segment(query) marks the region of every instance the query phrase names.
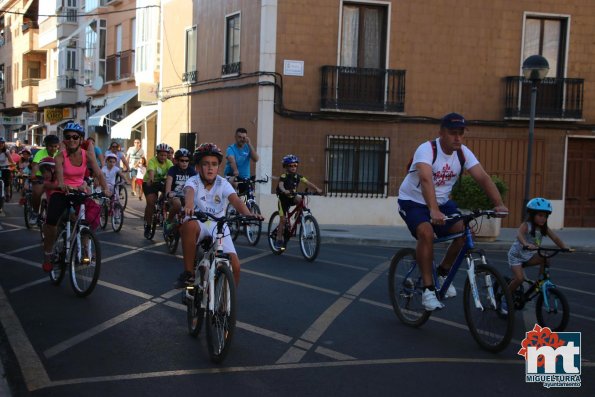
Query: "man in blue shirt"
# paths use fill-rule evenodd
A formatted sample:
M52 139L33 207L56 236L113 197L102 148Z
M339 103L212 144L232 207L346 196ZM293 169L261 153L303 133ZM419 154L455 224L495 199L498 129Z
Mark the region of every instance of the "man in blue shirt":
M224 172L225 176L231 180L236 179L232 177L250 178L250 162L251 158L255 162L259 161L259 156L256 151L247 135L247 129L239 127L235 133L235 143L228 146L226 153L227 163Z

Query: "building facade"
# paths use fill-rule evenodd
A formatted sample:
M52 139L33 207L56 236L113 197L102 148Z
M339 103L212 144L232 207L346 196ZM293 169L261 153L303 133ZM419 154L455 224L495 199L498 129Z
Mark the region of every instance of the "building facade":
M280 175L282 155L292 152L301 158L300 172L325 189L327 196L313 199L312 207L324 223L401 224L396 205L396 195L412 153L420 143L437 135L440 116L452 111L463 113L471 124L465 139L489 173L503 178L510 188L505 201L512 213L502 224L513 228L521 222L528 141L530 82L522 78L521 64L529 55L543 55L550 64L549 73L538 89L530 196L543 196L552 200L555 209L549 223L554 227L595 226L594 191L584 180L593 180L595 155L593 89L595 49L590 44L595 28L595 4L586 0L562 1L547 0L442 2L316 0L284 1L197 0L191 3L172 0L161 4L167 41L163 40L163 81L159 93L162 104L161 129L168 144L179 145L179 134L196 133L196 142L213 141L224 148L233 141L233 131L240 126L247 128L261 157L254 170L259 175ZM261 190L261 206L269 212L274 208L273 185Z

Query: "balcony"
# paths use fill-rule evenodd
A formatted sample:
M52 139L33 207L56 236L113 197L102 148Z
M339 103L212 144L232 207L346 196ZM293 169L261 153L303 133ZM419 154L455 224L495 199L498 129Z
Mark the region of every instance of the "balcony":
M33 86L38 86L41 79L39 78L25 78L27 79L23 79L21 82L22 87Z
M405 70L378 69L335 66L322 66L321 96L321 110L332 111L342 110L374 112L399 113L404 112L405 89Z
M226 64L222 65L222 74L223 76L228 75L238 75L240 72L241 66L241 62L238 62L234 63Z
M584 79L568 78L545 78L537 87L536 118L541 119L569 121L579 121L583 120L582 116L584 99ZM510 76L505 78L506 89L505 94L505 119L528 119L530 115L531 82L519 76Z
M39 82L38 95L39 106L43 107L61 105L71 105L77 103L77 92L75 79L70 76L62 75L55 78L42 80Z
M198 74L196 70L192 71L191 71L183 73L182 77L182 81L185 83L190 84L197 82L197 76Z
M111 82L131 78L133 77L134 57L134 50L129 50L110 55L106 59L106 82Z

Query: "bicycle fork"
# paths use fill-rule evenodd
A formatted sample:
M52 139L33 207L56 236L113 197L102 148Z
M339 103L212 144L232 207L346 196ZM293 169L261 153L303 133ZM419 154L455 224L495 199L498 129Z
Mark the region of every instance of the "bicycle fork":
M466 255L466 259L468 267L467 273L471 288L473 298L475 306L478 310L484 310L483 306L480 299L475 274L475 261L479 262L482 264L487 264L485 257L482 252L481 257L474 258L470 255ZM487 290L488 298L493 308L497 307L496 300L493 289L492 277L489 273L485 273L485 285Z

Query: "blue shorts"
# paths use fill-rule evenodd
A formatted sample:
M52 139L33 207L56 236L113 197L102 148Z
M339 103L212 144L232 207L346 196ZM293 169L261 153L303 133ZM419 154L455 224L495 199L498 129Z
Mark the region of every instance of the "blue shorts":
M418 225L424 222L430 223L430 211L427 205L408 200L398 200L399 209L399 213L407 225L408 228L413 237L417 239L416 232ZM449 230L460 220L455 219L453 220L449 220L443 225L432 225L435 233L438 237L441 237L450 234ZM447 216L455 214L461 214L454 201L450 200L444 204L439 206L440 211Z

